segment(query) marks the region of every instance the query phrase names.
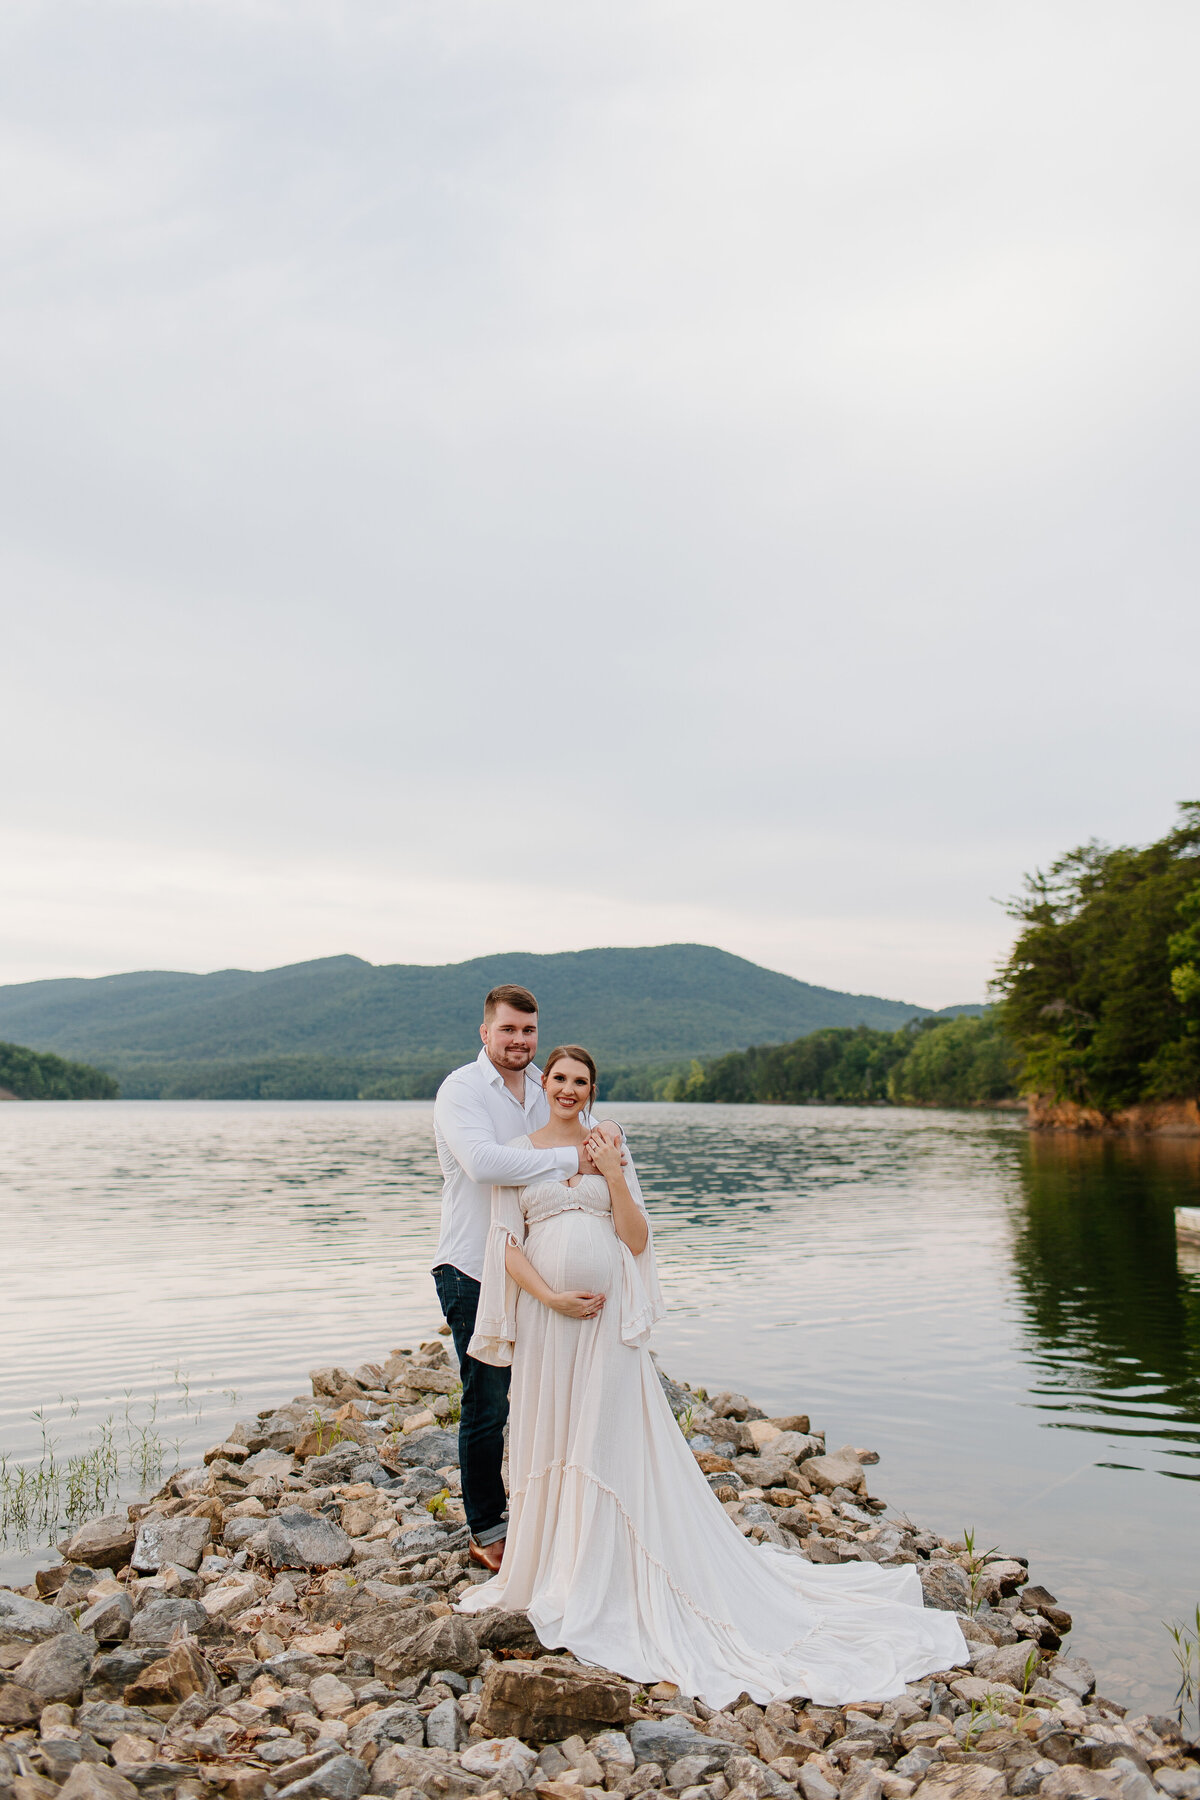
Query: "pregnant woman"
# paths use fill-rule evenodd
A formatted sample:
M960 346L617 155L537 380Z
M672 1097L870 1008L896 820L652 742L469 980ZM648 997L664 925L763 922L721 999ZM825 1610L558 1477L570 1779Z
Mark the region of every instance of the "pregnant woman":
M510 1428L510 1522L499 1574L463 1594L458 1608L472 1612L495 1606L525 1610L543 1642L647 1684L664 1679L717 1708L746 1690L757 1703L800 1694L825 1705L892 1697L910 1680L967 1660L965 1642L952 1614L925 1610L916 1568L855 1564L814 1567L801 1554L747 1541L708 1486L670 1410L646 1345L652 1325L664 1313L648 1220L634 1169L619 1148L583 1128L597 1085L595 1064L586 1050L571 1044L552 1050L543 1070L551 1124L522 1143L589 1145L596 1173L493 1190L493 1213L471 1356L512 1369Z

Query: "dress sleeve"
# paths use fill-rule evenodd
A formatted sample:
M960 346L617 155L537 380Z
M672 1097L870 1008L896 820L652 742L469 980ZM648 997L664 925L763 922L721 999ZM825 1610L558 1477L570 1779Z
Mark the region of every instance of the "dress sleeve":
M505 1254L509 1242L523 1248L526 1234L524 1216L520 1202L521 1188L494 1186L491 1191L491 1219L486 1246L475 1329L468 1346L468 1354L478 1361L502 1367L511 1365L516 1332L516 1306L519 1288L506 1269Z
M646 1216L648 1235L643 1251L636 1255L619 1239L622 1254L621 1339L628 1347L641 1347L648 1341L653 1325L666 1314L666 1306L659 1282L653 1238L653 1228L649 1218L633 1161L626 1144L628 1160L623 1169L626 1182L636 1203Z

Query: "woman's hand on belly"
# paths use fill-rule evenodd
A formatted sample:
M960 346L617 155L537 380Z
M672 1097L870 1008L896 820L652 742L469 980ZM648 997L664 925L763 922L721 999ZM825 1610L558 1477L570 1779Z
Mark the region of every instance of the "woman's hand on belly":
M565 1316L589 1320L598 1316L604 1304L604 1294L583 1290L554 1291L538 1272L520 1247L511 1240L505 1250L505 1263L507 1271L525 1292L549 1308Z
M578 1291L564 1291L554 1295L548 1304L556 1311L564 1316L582 1319L597 1317L603 1307L605 1296L601 1294Z

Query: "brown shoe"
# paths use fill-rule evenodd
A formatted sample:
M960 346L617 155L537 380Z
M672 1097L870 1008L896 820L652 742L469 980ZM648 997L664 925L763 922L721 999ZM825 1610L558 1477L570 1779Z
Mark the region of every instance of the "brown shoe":
M481 1546L472 1539L469 1544L469 1554L470 1560L494 1574L500 1570L506 1539L497 1540Z

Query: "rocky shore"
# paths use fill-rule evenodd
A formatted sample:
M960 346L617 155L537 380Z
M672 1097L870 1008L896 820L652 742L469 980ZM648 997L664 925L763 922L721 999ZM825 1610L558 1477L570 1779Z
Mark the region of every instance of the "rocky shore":
M1008 1794L1059 1800L1200 1800L1198 1752L1168 1716L1127 1716L1119 1702L1098 1696L1088 1663L1063 1651L1071 1620L1044 1587L1030 1585L1026 1562L920 1531L868 1493L869 1451L828 1448L804 1415L770 1419L739 1394L707 1395L661 1377L671 1405L709 1482L745 1533L826 1563L854 1560L917 1564L928 1604L959 1613L970 1663L934 1673L889 1702L821 1708L799 1695L761 1707L748 1700L717 1712L665 1682L649 1689L542 1647L523 1615L496 1611L464 1618L450 1604L482 1572L469 1567L457 1469L455 1368L441 1338L354 1370L315 1370L311 1394L240 1425L196 1467L178 1471L152 1500L86 1523L59 1547L64 1560L20 1591L0 1589L0 1800L355 1800L365 1794L420 1800L527 1795L530 1800L627 1800L655 1789L677 1800L992 1800Z

